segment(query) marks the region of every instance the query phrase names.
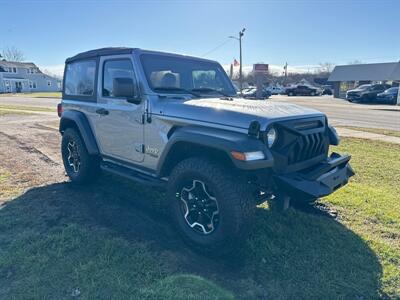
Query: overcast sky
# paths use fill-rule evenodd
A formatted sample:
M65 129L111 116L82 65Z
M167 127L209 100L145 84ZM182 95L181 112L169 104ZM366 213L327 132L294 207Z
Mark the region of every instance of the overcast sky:
M82 51L107 46L128 46L156 50L170 51L215 59L228 66L234 58L239 59L237 41L227 38L231 35L236 35L241 28L246 28L243 44L243 53L244 65L250 65L257 62L269 63L279 70L287 60L289 67L312 71L320 62L331 62L337 64L344 64L357 60L364 62L377 62L398 61L400 57L399 20L400 12L400 1L391 0L369 1L226 1L110 1L68 0L62 1L28 0L0 0L0 49L9 46L14 46L22 50L28 60L58 73L66 58Z

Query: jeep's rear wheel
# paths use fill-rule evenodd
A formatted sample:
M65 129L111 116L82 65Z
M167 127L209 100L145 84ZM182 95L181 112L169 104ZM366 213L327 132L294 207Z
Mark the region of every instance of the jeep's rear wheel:
M179 163L172 172L169 179L168 196L170 201L172 214L176 226L186 242L197 250L210 255L217 256L232 251L238 243L245 238L249 225L249 220L255 207L255 203L245 182L241 183L226 169L218 164L202 158L189 158Z
M63 162L67 174L73 183L82 184L90 182L97 178L100 172L99 163L99 158L96 156L89 155L85 145L79 133L73 128L67 128L63 134L61 146Z

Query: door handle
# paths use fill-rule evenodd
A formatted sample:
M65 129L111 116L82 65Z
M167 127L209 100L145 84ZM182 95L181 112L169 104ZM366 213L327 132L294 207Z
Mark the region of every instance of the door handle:
M109 111L104 108L99 108L101 109L97 109L96 112L97 114L102 115L108 115L109 113Z

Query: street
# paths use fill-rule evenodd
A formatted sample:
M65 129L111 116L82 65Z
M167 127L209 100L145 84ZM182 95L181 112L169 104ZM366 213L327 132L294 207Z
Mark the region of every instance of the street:
M388 129L400 131L400 106L387 105L365 104L350 103L341 99L336 99L330 96L310 97L291 97L280 95L275 95L266 101L272 101L287 102L309 107L319 110L327 115L331 124L337 126L353 126L358 127ZM41 98L20 97L10 96L12 97L2 96L0 99L0 105L17 105L30 106L49 107L53 108L56 113L56 107L61 99Z
M400 106L386 105L351 103L345 100L333 98L332 96L302 97L290 97L281 95L272 96L268 101L272 101L287 102L316 109L326 114L327 114L330 124L337 126L350 126L370 128L388 129L400 131Z

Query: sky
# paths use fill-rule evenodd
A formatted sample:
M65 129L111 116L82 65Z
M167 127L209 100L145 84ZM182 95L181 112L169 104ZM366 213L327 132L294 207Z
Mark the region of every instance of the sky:
M288 61L289 71L313 71L322 63L328 62L339 65L357 61L365 63L400 61L400 1L392 0L360 1L352 0L323 1L300 0L294 1L224 1L220 0L208 1L175 1L79 0L0 0L0 50L13 46L23 51L27 60L31 61L53 73L61 74L65 59L82 51L109 46L123 46L166 51L204 57L218 61L225 66L230 64L235 57L239 61L239 50L238 41L227 37L237 35L242 28L246 28L243 40L243 66L249 67L254 63L268 63L274 71L281 72L283 65Z

